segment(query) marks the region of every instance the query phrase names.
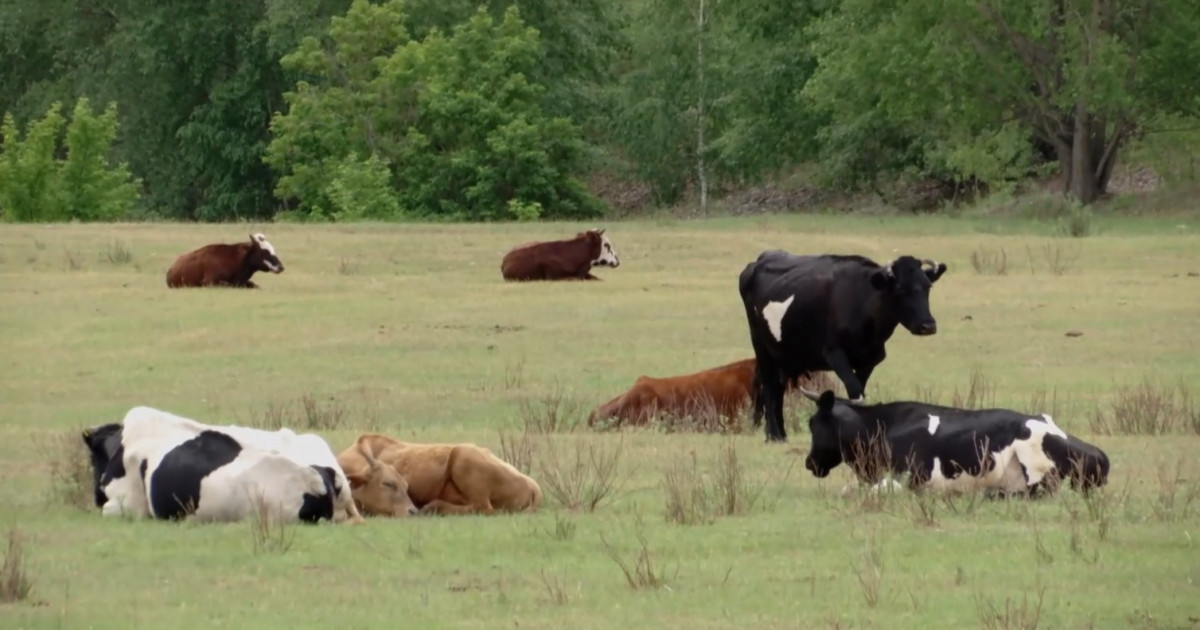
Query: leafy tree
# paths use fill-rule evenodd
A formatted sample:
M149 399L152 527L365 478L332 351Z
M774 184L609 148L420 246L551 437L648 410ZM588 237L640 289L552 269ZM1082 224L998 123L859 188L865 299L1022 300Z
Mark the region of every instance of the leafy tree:
M1200 66L1200 13L1191 0L1043 0L1007 3L1000 0L897 2L893 0L844 0L838 10L817 23L812 32L819 67L804 93L827 111L833 122L822 140L837 153L879 151L888 157L885 166L915 165L923 171L996 178L1021 173L1028 163L1028 151L1017 138L1033 136L1052 147L1063 177L1065 192L1086 204L1104 193L1121 148L1145 120L1157 114L1196 112L1200 107L1197 82L1177 80L1178 69Z
M541 51L537 31L524 25L515 6L508 9L498 24L483 7L447 36L435 27L419 42L409 38L404 4L396 0L380 5L356 0L346 15L332 20L327 41L307 37L296 52L284 58L284 66L309 78L284 95L289 112L277 114L272 123L274 136L264 159L281 174L276 194L297 200L301 213L320 213L335 206L324 183L349 154L372 155L391 166L400 212L408 215L457 219L511 219L509 200L539 204L551 217L590 216L599 209L574 176L581 169L583 150L578 128L567 118L550 116L543 110L545 88L532 80Z
M20 137L17 126L11 114L5 115L2 131L4 136L3 155L3 170L0 174L0 208L7 219L21 222L55 220L63 218L60 207L56 204L54 182L56 171L55 152L64 121L61 111L61 104L55 103L48 110L43 118L29 123L23 141Z
M69 124L61 114L61 103L53 103L43 118L30 123L23 141L11 114L7 114L0 130L3 140L0 150L0 214L14 221L112 220L128 214L138 197L138 182L132 179L126 164L108 165L110 148L118 132L116 103L110 103L101 115L92 114L87 98L81 98L76 104ZM66 155L61 161L55 157L61 153Z
M712 141L723 133L727 125L720 102L727 93L730 68L726 62L730 52L726 11L731 4L727 0L648 0L636 15L631 68L623 77L616 119L617 137L641 179L649 183L658 202L664 204L675 203L693 182L702 197L706 197L711 178L714 184L723 177L722 164L713 162Z

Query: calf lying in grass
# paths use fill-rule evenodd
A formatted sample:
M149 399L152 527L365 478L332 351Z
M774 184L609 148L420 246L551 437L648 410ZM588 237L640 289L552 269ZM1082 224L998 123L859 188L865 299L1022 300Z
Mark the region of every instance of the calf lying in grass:
M844 461L851 468L860 482L872 485L881 484L886 476L908 476L907 488L957 492L982 490L996 496L1053 494L1060 479L1066 478L1074 488L1084 491L1106 484L1110 462L1102 450L1065 433L1046 413L1038 417L1006 409L969 410L908 401L867 405L836 398L831 390L818 395L802 388L801 392L818 405L809 421L812 443L805 467L820 479Z

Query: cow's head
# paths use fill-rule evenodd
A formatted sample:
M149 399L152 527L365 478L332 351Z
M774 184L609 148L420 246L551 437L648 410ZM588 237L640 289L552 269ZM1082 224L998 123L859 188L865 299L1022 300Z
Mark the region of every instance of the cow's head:
M274 247L268 242L264 234L260 233L254 233L250 235L251 243L250 251L248 255L248 262L250 267L257 271L268 272L277 274L284 271L284 266L277 254Z
M393 466L380 462L359 443L357 451L368 463L368 469L363 472L353 472L346 475L351 487L352 496L361 506L362 510L367 514L403 517L414 515L418 512L408 493L408 482Z
M122 443L122 425L111 423L92 428L86 428L82 430L82 439L88 450L93 474L95 503L97 507L102 507L107 500L101 485L103 476L112 460L120 456Z
M615 268L620 266L619 258L608 237L604 235L605 228L599 228L588 231L584 234L592 248L594 258L591 263L594 266L607 266Z
M832 469L854 456L849 450L856 441L867 435L868 430L859 413L857 404L842 400L837 400L832 390L825 390L820 396L800 386L802 394L816 403L817 409L809 420L809 425L812 443L805 464L806 468L818 478L825 478Z
M914 335L934 335L937 330L937 323L930 311L929 302L929 293L932 286L947 270L946 264L926 259L919 260L907 255L898 258L873 273L870 279L874 288L885 293L889 305L898 321Z

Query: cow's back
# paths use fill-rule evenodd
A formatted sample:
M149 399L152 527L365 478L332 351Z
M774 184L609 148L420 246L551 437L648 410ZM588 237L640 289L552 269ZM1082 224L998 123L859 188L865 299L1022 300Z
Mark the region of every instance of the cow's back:
M485 484L490 491L490 500L494 508L501 510L518 511L537 507L541 499L541 490L535 480L520 471L513 465L495 455L490 449L471 443L455 445L449 455L448 467L454 479L470 478L472 481Z
M591 268L591 258L587 239L575 239L526 243L510 250L501 261L502 276L507 280L548 280L585 275Z
M188 287L196 287L234 281L245 257L244 244L226 244L218 243L203 246L179 256L168 270L166 276L167 284L169 288Z

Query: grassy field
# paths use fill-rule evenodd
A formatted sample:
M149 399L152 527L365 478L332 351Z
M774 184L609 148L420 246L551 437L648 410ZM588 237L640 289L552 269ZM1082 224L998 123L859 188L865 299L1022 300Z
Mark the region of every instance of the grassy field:
M0 606L2 628L689 628L1190 628L1200 624L1200 429L1173 428L1154 436L1148 422L1200 425L1200 411L1180 393L1200 383L1200 224L1193 220L1100 221L1098 236L1057 238L1054 224L977 219L793 217L607 223L623 264L594 283L504 284L499 277L499 258L513 244L565 235L587 226L558 224L484 226L110 225L0 226L0 527L20 532L31 591L25 600ZM931 293L939 334L918 339L899 328L868 388L869 398L961 399L974 382L973 402L1050 412L1061 426L1106 449L1114 465L1108 490L1087 501L1068 489L1051 500L996 502L841 494L850 477L844 466L822 481L805 471L807 400L791 402L789 444L765 445L760 429L728 436L651 429L597 432L569 425L643 375L680 375L752 355L735 277L761 250L777 247L799 252L861 253L882 261L905 252L946 262L950 268ZM102 519L73 484L80 428L114 420L141 403L206 421L314 426L339 452L365 429L415 441L471 441L527 457L546 494L545 508L533 515L373 520L359 527L324 525L264 533L252 523L200 526ZM163 273L177 254L206 243L241 240L263 228L288 268L281 276L256 276L263 290L166 290ZM615 487L592 510L564 508L576 470L581 493L606 481ZM566 423L548 432L541 419L553 414Z

